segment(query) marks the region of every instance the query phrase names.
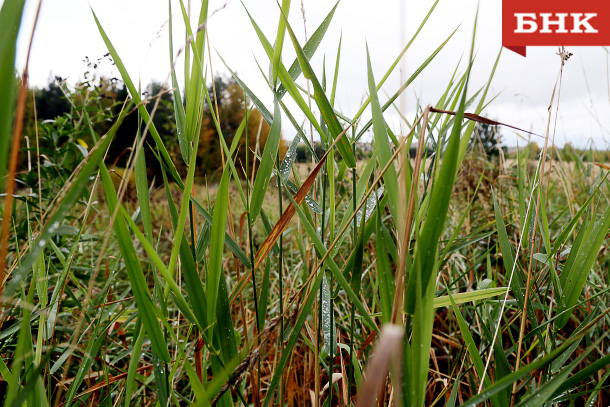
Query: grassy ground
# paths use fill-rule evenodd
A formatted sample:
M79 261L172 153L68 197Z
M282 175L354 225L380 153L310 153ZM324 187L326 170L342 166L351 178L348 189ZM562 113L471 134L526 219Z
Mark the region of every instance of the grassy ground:
M333 10L304 47L295 38L292 26L280 18L274 47L252 21L269 59L269 82L275 102L267 106L234 74L248 101L243 109L257 108L271 127L267 142L259 150L256 170L235 167L235 152L249 116L231 137L218 137L225 164L214 186L195 180L200 110L209 97L203 65L209 49L204 46L205 24L185 43L189 75L182 85L172 76L178 142L188 173L180 176L168 151L173 146L161 139L134 85L99 21L98 28L133 98L107 134L94 135L95 144L81 164L57 168L65 177L36 177L27 192L13 196L15 180L28 177L15 171L19 155L19 125L11 142L15 152L0 157L7 193L3 198L2 309L0 339L2 398L6 406L130 406L376 406L486 405L495 406L608 405L609 252L605 244L610 227L607 168L595 164L591 154L574 153L566 164L545 144L540 155L524 149L512 161L488 157L471 141L486 102L495 67L482 89L469 88L476 26L467 65L454 73L444 96L408 119L410 132L394 135L383 118L409 81L382 104L377 94L396 65L376 79L368 62L368 98L354 117L345 117L333 108L338 75L321 77L308 61L325 35ZM137 114L147 126L138 133L126 169L108 170L103 157L126 113ZM313 164L294 165L297 143L307 143L310 124L322 141L326 154ZM144 143L153 145L164 172L155 187L147 178ZM371 128L375 146L370 157L357 162L353 151ZM298 135L281 160L279 153L282 126L293 126ZM13 104L0 110L0 129L13 126ZM4 2L0 18L18 18L19 2ZM298 56L293 69L282 58L282 47L293 47ZM90 118L88 109L75 109L72 113L84 127ZM430 51L421 73L450 39ZM0 85L15 86L12 74L0 73ZM291 113L281 99L291 97L300 110ZM289 118L289 113L308 118L305 128ZM197 21L206 21L209 5L204 1ZM0 23L0 32L13 41L17 36ZM313 97L306 93L301 74L309 81ZM24 98L16 100L16 124ZM408 155L411 144L419 146L414 158ZM371 111L371 122L361 120L364 111ZM170 13L170 29L180 15ZM35 163L44 154L31 150ZM223 111L213 110L217 122ZM280 6L287 13L290 0Z

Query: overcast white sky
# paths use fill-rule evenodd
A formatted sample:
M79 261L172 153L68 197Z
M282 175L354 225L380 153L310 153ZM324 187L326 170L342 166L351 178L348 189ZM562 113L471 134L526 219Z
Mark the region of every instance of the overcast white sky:
M168 29L168 2L163 0L44 0L35 37L30 64L30 77L33 84L43 87L53 75L67 76L72 83L77 82L85 72L84 58L97 59L107 52L93 19L90 7L94 10L134 80L146 84L152 80L165 81L169 72ZM349 116L354 115L367 94L366 47L368 42L376 80L381 78L405 44L401 37L401 23L406 20L407 38L411 37L432 4L432 0L406 1L404 21L399 0L342 0L330 28L313 61L314 70L321 76L324 54L328 74L333 73L339 37L343 35L337 102L338 107ZM569 141L579 146L585 146L592 141L598 149L606 148L610 137L610 94L608 82L608 53L603 47L570 47L573 55L564 68L556 140L559 145ZM492 95L500 95L483 113L488 117L542 134L546 131L547 110L560 65L555 47L529 47L527 59L504 49L492 89ZM457 33L433 63L407 91L411 115L418 99L424 104L435 103L444 90L461 56L467 57L477 5L477 0L441 0L428 23L406 55L408 75L457 27ZM255 57L268 72L268 60L239 0L210 0L210 13L220 8L209 20L210 44L268 107L272 108L272 98L256 64ZM501 0L481 0L476 46L477 55L470 90L471 94L486 82L501 45ZM272 43L275 37L279 13L276 0L242 0ZM315 30L335 3L328 0L304 0L308 36ZM37 2L28 0L19 46L17 67L22 67ZM292 0L289 21L304 45L303 21L300 0ZM173 0L175 51L184 44L184 32L178 1ZM398 68L380 91L382 103L400 87ZM295 53L287 36L283 60L285 65L292 64ZM516 145L519 138L508 128L501 131L506 145ZM396 113L390 111L385 118L397 131L399 126ZM214 72L227 73L219 58L215 56L212 62ZM107 75L120 77L109 65L102 70ZM198 13L200 1L191 0L193 12ZM287 139L295 132L286 124L284 128Z

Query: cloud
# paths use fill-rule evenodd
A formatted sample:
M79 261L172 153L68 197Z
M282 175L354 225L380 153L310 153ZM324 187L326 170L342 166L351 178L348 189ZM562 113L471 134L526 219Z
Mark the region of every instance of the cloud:
M348 117L356 112L367 95L366 66L366 43L370 49L376 80L381 79L404 45L401 39L401 25L405 20L408 37L412 36L432 5L432 1L408 2L405 19L401 17L400 0L385 0L374 5L364 0L341 1L331 26L313 61L314 68L321 77L324 57L330 87L339 40L343 36L336 104ZM43 4L30 64L31 82L42 87L52 75L69 76L73 84L83 76L85 55L94 60L107 52L96 27L87 3L80 0L45 0ZM142 0L90 0L91 5L117 49L134 80L146 84L152 80L165 81L169 73L167 3ZM504 50L489 94L497 97L484 113L492 118L539 132L546 130L547 109L559 69L558 49L551 47L529 48L527 59ZM406 56L408 74L412 73L447 36L458 29L448 45L413 84L407 90L409 111L413 111L417 103L435 103L444 91L454 71L463 72L471 40L477 1L466 0L461 2L441 1ZM565 66L561 90L561 102L557 130L558 140L580 143L587 139L602 140L610 125L607 118L608 96L607 51L600 47L570 48L574 55ZM206 59L207 71L228 73L216 53L220 53L226 61L267 105L271 106L272 96L256 64L260 62L263 72L268 73L269 63L240 1L233 0L209 19L209 34L212 50L212 69ZM480 5L476 46L477 54L470 89L471 94L486 83L501 45L501 6L499 1L485 1ZM276 1L244 0L245 4L270 41L274 41L279 14ZM304 0L308 36L320 24L334 4L325 0ZM29 1L19 43L18 66L22 68L36 5ZM289 20L303 45L305 39L300 1L293 1ZM173 0L175 52L185 42L179 3ZM380 97L393 94L400 87L400 75L397 68L380 91ZM285 43L283 60L286 65L291 63L295 54L288 37ZM391 111L387 119L397 127L397 116ZM108 76L118 76L118 72L108 70ZM181 67L177 73L181 79L185 75ZM517 141L507 135L508 144Z

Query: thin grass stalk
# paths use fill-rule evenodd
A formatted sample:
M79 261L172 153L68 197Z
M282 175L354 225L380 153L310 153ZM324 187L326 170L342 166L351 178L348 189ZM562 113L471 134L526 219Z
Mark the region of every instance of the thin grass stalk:
M279 292L280 326L279 345L280 353L283 352L284 346L284 323L283 294L283 234L280 234L279 241L278 271L279 281ZM278 208L280 216L283 212L282 191L279 170L280 157L278 151L276 164L277 164L278 173L277 177L278 197ZM278 392L279 390L279 406L283 406L283 381L281 377Z
M400 247L401 251L399 267L396 277L396 285L394 297L394 301L391 320L393 325L397 323L399 312L403 307L403 297L405 289L403 280L404 278L412 226L414 214L415 202L419 185L419 179L422 162L426 129L428 124L428 119L431 106L427 106L423 113L422 128L418 142L418 147L416 155L416 160L411 185L411 189L408 201L407 210L404 229L404 233ZM407 142L409 137L406 137L403 143ZM402 165L408 165L407 159Z
M318 297L316 301L316 306L315 313L317 317L316 322L316 337L314 353L315 361L314 378L315 382L314 387L315 396L315 400L314 407L320 407L320 382L321 378L320 367L320 348L322 325L322 285L320 285ZM317 263L316 266L317 269Z
M354 356L354 339L355 331L354 333L355 319L355 307L352 303L351 309L350 322L350 342L349 355L350 359L349 370L349 382L353 383L355 377ZM352 168L352 205L354 215L357 211L356 209L357 205L357 172L356 168ZM357 231L356 222L354 219L352 229L352 252L356 249ZM351 386L348 384L348 401L351 401ZM355 157L355 141L352 144L352 150ZM355 136L355 130L351 133Z
M255 342L254 346L259 346L259 340L260 332L258 313L258 300L257 298L258 294L254 263L254 250L252 224L250 213L250 186L247 186L246 191L246 200L247 206L246 210L247 216L249 252L251 264L251 276L253 288L254 306L256 335L255 335ZM260 356L258 360L257 372L255 373L256 391L253 391L253 397L257 407L260 403L259 399L260 397L260 374L261 370L260 365ZM252 179L254 179L255 164L256 160L253 160ZM248 174L248 156L246 152L246 172ZM257 151L259 142L257 138ZM247 153L248 148L246 150Z
M13 127L12 141L9 159L9 165L6 186L6 193L4 203L4 208L0 238L0 298L4 292L5 279L8 277L6 271L7 264L8 242L10 230L10 222L12 218L12 210L15 187L15 180L19 155L27 95L28 88L29 68L29 62L34 35L37 26L42 0L39 0L34 22L30 37L26 58L26 62L22 76L22 81L18 96ZM0 316L0 330L3 320L3 315Z
M554 86L548 111L548 116L545 142L541 159L540 173L538 177L539 181L538 188L538 198L536 202L536 209L534 217L534 226L530 238L530 255L527 275L526 290L524 302L524 308L522 312L522 316L517 347L517 354L515 364L515 371L519 370L521 353L521 350L527 317L527 311L529 300L530 289L532 274L532 269L534 261L534 256L536 241L536 235L540 206L540 202L543 196L543 182L545 175L545 168L551 122L552 114L552 107L555 100L555 95L563 73L563 69L565 61L561 54L561 64L557 80ZM514 405L517 391L517 381L515 381L512 391L511 407Z
M320 359L320 346L323 327L323 289L324 283L323 281L319 288L318 311L318 318L316 338L316 363L317 371L315 377L316 382L315 387L315 394L316 406L319 407L321 400L320 389L321 383L320 364L322 363ZM323 167L322 172L322 204L321 227L321 240L324 242L325 228L326 193L327 195L326 186L327 179L325 171ZM318 264L319 271L322 275L325 273L324 266L324 261L321 261L316 264ZM329 374L329 381L332 376L332 372L328 369L326 374ZM314 221L318 218L314 213ZM317 259L316 255L313 259Z
M327 367L327 371L329 383L329 399L332 404L332 391L333 353L333 320L332 315L333 315L332 284L333 280L331 275L328 284L329 293L331 293L329 301L329 315L330 323L329 342L328 346L329 352L329 362ZM321 228L321 239L323 243L326 230L326 203L328 184L328 172L323 168L322 203ZM321 272L326 273L324 265L323 263L321 266ZM322 299L322 293L323 283L320 287L320 299ZM316 397L320 397L318 393Z

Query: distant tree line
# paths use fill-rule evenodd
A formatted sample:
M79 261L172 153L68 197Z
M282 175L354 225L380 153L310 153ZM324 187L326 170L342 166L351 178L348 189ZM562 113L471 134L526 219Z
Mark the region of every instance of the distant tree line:
M43 88L32 89L26 105L22 147L30 154L20 154L19 170L23 173L35 164L36 145L35 140L37 120L41 152L66 148L66 143L77 143L89 150L94 144L89 125L98 136L104 135L114 124L129 95L123 83L115 78L101 78L89 81L85 80L73 89L68 88L62 78L56 77ZM196 175L199 179L205 177L212 181L216 179L222 166L222 159L218 132L212 117L211 109L218 110L221 130L226 142L230 146L245 115L245 109L250 110L247 130L242 134L236 155L236 167L240 169L251 168L257 148L262 152L270 129L258 109L252 109L249 99L244 102L244 92L234 80L216 76L213 89L211 84L208 89L211 99L212 107L207 102L203 105L198 149ZM184 175L186 168L178 142L172 92L162 88L162 84L153 82L143 90L142 97L145 101L147 110L151 113L158 98L159 102L153 117L153 122L178 171ZM142 133L145 127L135 111L125 117L117 132L106 157L106 164L118 167L126 167L139 128ZM144 147L149 178L160 180L162 175L160 165L155 155L156 147L153 138L148 135ZM89 112L90 124L83 120L82 110ZM247 148L249 163L245 162ZM285 147L282 143L282 152Z

